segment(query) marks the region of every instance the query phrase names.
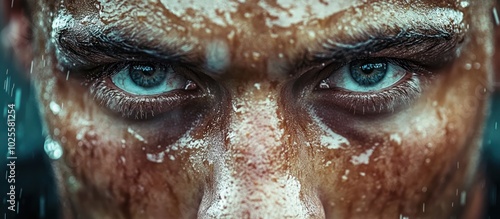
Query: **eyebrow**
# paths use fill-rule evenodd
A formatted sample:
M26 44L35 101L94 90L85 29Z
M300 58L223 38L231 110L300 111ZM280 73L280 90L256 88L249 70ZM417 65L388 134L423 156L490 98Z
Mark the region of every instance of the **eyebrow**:
M382 35L368 35L364 41L352 43L342 43L328 38L322 45L322 51L314 52L309 59L312 62L324 62L328 60L349 60L357 58L362 58L376 55L380 56L382 52L386 55L404 58L418 58L423 62L427 61L432 58L431 56L425 57L414 57L423 53L430 55L438 54L442 55L450 51L463 41L463 36L454 34L447 32L442 32L434 34L424 34L419 32L403 30L397 34L392 36Z
M163 62L175 62L195 65L202 62L192 49L194 45L184 42L181 44L173 41L167 45L152 41L143 36L130 36L124 31L120 29L102 29L102 27L87 25L73 25L66 25L62 28L58 29L55 38L57 58L66 66L70 67L73 66L79 67L78 64L87 67L121 61L147 61L160 60Z
M346 61L354 59L375 56L391 56L397 58L407 58L418 59L415 61L426 62L437 61L435 56L445 56L454 51L457 46L464 41L466 29L463 20L463 13L449 8L436 8L419 11L418 9L412 9L405 11L400 10L397 14L399 19L387 19L388 23L376 22L360 22L356 27L352 27L351 34L346 37L334 37L328 38L321 43L321 49L318 51L313 51L306 55L306 62L319 63L323 63L326 61ZM434 16L434 19L428 19L428 16ZM384 20L382 17L377 20Z

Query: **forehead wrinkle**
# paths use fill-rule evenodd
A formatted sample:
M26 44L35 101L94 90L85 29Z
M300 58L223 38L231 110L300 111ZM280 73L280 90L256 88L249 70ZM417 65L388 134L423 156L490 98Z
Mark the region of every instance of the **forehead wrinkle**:
M306 24L313 20L322 20L348 8L361 4L362 2L358 0L344 1L302 0L276 0L272 1L268 0L261 0L257 3L268 15L265 22L269 28L278 27L284 27L282 28L290 27L297 24Z

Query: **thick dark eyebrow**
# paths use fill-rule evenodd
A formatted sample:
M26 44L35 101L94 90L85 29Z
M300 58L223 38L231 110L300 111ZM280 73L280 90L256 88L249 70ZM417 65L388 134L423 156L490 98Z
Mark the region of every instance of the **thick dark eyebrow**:
M356 26L349 26L351 31L347 32L339 31L336 35L321 42L319 51L310 51L306 56L306 62L319 63L323 63L329 61L346 62L354 59L374 57L382 57L404 59L409 59L418 62L429 64L433 61L441 61L448 56L455 56L450 53L456 51L464 40L467 30L463 17L463 13L454 9L444 8L420 9L416 8L404 10L395 6L394 12L395 16L383 14L375 21L368 19L364 19L356 23Z
M104 31L98 27L85 25L73 26L58 30L56 40L57 57L63 66L88 68L109 63L125 61L155 61L197 64L202 62L194 57L197 57L185 42L181 45L174 44L166 45L160 45L156 42L149 40L144 36L131 36L118 29L115 31L108 29ZM118 35L115 33L123 33Z
M375 56L381 56L397 58L411 58L423 62L428 62L435 59L434 55L439 55L444 56L463 41L465 35L461 34L452 33L440 30L430 34L427 30L421 32L402 30L397 35L367 35L363 41L351 43L344 43L331 39L326 40L322 45L323 50L312 54L309 58L312 62L324 62L329 60L344 61Z

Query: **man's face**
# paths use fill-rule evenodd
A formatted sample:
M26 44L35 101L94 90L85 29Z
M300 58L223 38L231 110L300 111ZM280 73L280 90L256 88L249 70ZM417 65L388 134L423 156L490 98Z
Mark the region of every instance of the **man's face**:
M445 218L466 212L476 196L472 189L476 181L480 135L491 68L490 7L482 2L420 0L416 1L248 1L182 2L162 0L150 1L67 0L62 3L40 3L34 15L34 49L33 72L50 136L62 146L64 155L54 163L59 177L66 214L87 218L350 218L385 218L412 217Z

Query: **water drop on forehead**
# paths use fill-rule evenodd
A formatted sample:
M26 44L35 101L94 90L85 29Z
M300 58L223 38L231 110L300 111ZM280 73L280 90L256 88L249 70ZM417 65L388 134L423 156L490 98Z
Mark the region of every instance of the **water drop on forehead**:
M468 1L461 1L460 4L461 7L464 8L468 7L470 4Z

